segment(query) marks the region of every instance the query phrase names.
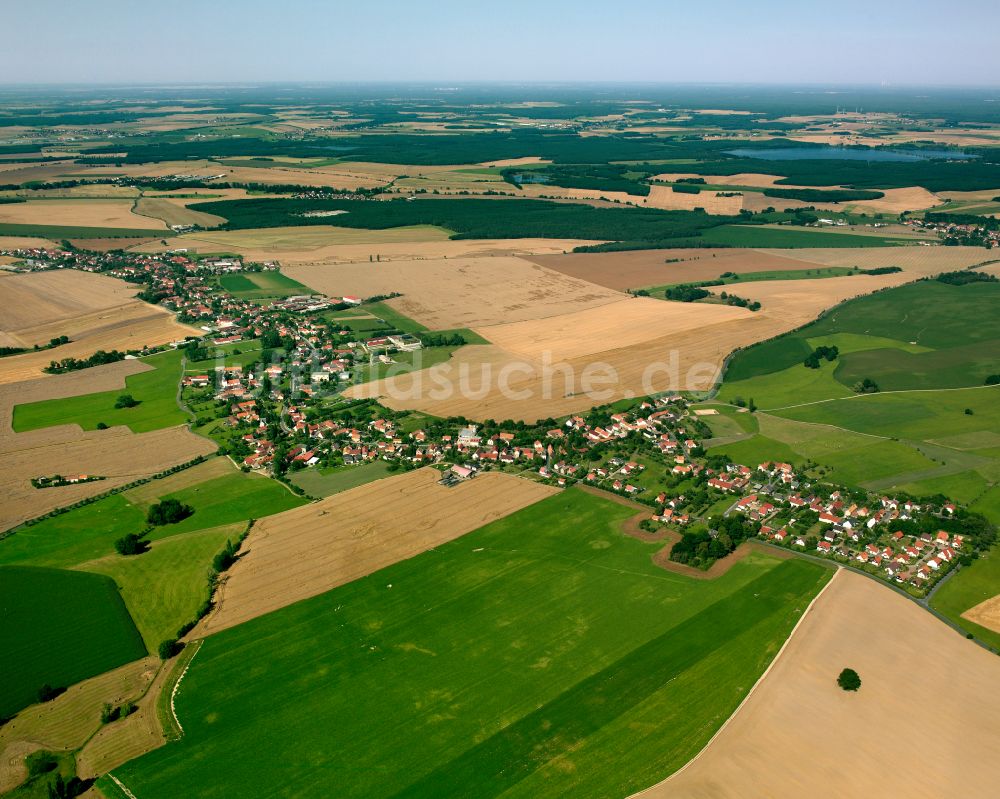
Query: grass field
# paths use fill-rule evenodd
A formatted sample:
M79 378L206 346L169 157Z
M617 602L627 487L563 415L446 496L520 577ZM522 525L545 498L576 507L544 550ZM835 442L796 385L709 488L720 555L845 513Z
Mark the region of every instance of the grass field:
M102 422L109 426L126 425L135 433L144 432L185 423L189 418L176 404L176 393L181 373L181 352L167 351L142 360L154 370L127 377L125 389L97 393L62 399L55 399L14 406L13 427L17 433L62 424L77 424L87 430L96 429L98 423ZM126 393L130 394L140 403L135 407L118 409L114 407L117 398Z
M218 279L219 285L228 292L239 298L253 300L257 299L276 298L295 295L307 295L313 293L311 289L295 280L279 272L243 272L245 273L221 275Z
M745 440L710 448L710 455L720 454L729 456L735 463L739 463L754 467L758 464L767 461L778 461L796 464L802 460L799 454L789 446L783 442L757 434Z
M792 393L801 395L800 402L844 395L834 382L846 388L865 377L873 378L883 390L950 388L982 385L986 376L1000 372L1000 317L994 312L1000 297L1000 284L981 283L955 287L929 279L845 302L816 322L790 334L740 352L732 358L725 375L725 388L739 387L744 396L753 396L763 408L758 392L774 400L772 408L785 403ZM836 345L841 351L830 381L825 362L820 370L806 370L801 364L813 348L822 345ZM772 379L763 381L759 392L754 384L742 381L766 376Z
M51 569L23 567L2 567L0 571L0 673L0 718L9 716L23 707L36 702L39 688L44 684L56 687L64 687L144 656L147 650L112 580L102 576Z
M129 532L140 532L145 526L145 501L130 501L125 494L117 494L20 529L14 534L0 541L0 564L26 564L71 568L113 554L113 541ZM305 502L275 481L262 476L235 471L231 474L214 478L180 490L162 495L160 499L175 498L194 509L194 513L179 523L155 528L148 538L153 541L266 516L301 505ZM148 490L152 483L141 487Z
M695 581L659 570L649 561L655 546L624 537L618 528L632 510L580 492L565 492L421 555L319 596L211 636L205 641L177 696L177 710L185 737L113 772L138 797L209 796L270 793L352 796L410 795L621 796L661 778L687 760L735 708L829 573L813 564L752 556L715 581ZM223 779L217 767L221 757L228 765Z
M1000 594L1000 547L995 547L984 556L978 559L971 566L963 568L946 582L933 596L931 604L934 609L947 616L954 622L996 648L1000 649L1000 634L963 618L962 614L982 602Z
M314 468L297 472L291 478L292 482L314 497L326 497L373 481L389 475L386 461L376 461L356 466L348 466L329 469Z
M176 535L154 542L150 550L139 557L125 558L112 555L82 565L87 571L105 574L115 581L148 649L154 653L161 642L175 636L179 627L194 618L203 602L208 598L208 574L213 557L222 549L227 540L236 541L245 527L243 522Z

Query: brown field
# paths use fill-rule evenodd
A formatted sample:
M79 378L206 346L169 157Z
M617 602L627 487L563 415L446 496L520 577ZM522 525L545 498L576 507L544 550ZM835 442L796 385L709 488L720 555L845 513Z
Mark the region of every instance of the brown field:
M167 228L161 220L155 220L133 213L131 200L41 200L9 204L0 204L0 223L32 224L147 229Z
M40 749L55 751L71 751L81 746L102 727L100 717L103 703L119 704L130 699L134 700L145 692L153 678L158 664L156 658L146 658L123 666L72 686L64 693L48 703L32 705L0 728L0 793L12 790L28 776L23 761L25 756Z
M688 766L661 783L636 795L645 799L723 799L748 796L837 798L849 796L994 797L1000 774L995 745L1000 738L1000 659L961 637L917 605L858 574L842 569L807 615L769 671L727 725ZM835 683L836 676L844 665L856 669L863 682L858 693L843 692Z
M217 607L193 632L195 637L210 634L326 591L451 540L555 493L555 489L505 474L488 472L450 489L438 485L439 472L429 467L371 483L257 522L240 551L245 553L227 574L216 596Z
M365 297L397 291L404 296L389 301L391 305L432 329L479 326L558 315L573 310L607 304L622 298L617 292L561 274L520 258L505 256L371 263L282 267L288 276L331 296L355 295Z
M577 278L620 291L660 285L715 279L728 270L740 274L763 271L812 269L814 264L800 258L800 253L808 251L796 250L794 257L786 250L763 251L731 248L715 249L696 249L644 250L601 253L574 253L555 255L529 256L527 260ZM678 258L680 263L665 263Z
M162 496L183 490L215 478L235 473L239 470L228 457L210 457L202 463L168 476L136 487L123 492L123 496L131 502L141 507L155 502Z
M55 198L74 199L81 199L92 198L96 199L121 198L132 198L141 194L138 188L107 183L105 184L90 184L58 189L22 189L0 192L1 196L19 196L28 199L51 199Z
M0 509L0 530L6 530L26 520L187 461L199 455L208 455L216 450L215 444L179 426L135 435L126 427L114 427L101 431L84 431L75 425L62 425L16 434L11 427L13 405L51 398L67 397L122 388L125 377L149 368L137 361L124 361L89 369L25 382L0 385L0 492L5 497ZM41 489L31 487L30 478L53 474L88 474L105 476L109 479L82 484Z
M1000 593L998 595L984 601L967 610L962 616L972 622L986 628L994 631L1000 633Z
M181 225L198 225L204 227L214 227L224 224L227 220L219 216L189 209L186 205L190 200L171 198L143 198L138 200L135 205L134 214L154 219L168 226Z
M37 181L50 181L58 179L61 175L68 171L73 171L74 166L71 162L51 162L43 165L11 162L0 162L0 184L22 184Z

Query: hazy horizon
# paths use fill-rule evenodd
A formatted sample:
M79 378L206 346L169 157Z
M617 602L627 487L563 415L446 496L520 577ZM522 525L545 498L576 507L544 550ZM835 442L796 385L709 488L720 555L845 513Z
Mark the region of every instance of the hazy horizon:
M585 0L511 1L498 8L445 0L426 6L394 0L372 0L362 5L332 6L312 0L289 0L279 6L259 0L220 0L210 5L183 0L165 7L111 0L71 5L47 0L6 8L7 44L3 85L206 85L300 83L582 83L704 85L953 87L990 88L1000 83L1000 49L996 45L1000 6L988 0L957 0L944 11L939 3L917 0L904 7L878 7L856 0L829 7L778 0L752 6L728 0L697 6L641 0L622 6Z

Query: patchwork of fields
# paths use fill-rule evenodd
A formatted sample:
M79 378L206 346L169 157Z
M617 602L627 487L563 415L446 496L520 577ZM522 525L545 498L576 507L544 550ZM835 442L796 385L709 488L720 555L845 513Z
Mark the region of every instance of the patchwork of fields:
M996 660L884 586L772 548L746 543L705 573L667 560L674 527L650 534L644 505L543 482L514 465L445 487L438 468L402 469L378 457L347 467L349 441L321 442L309 425L332 412L345 427L368 425L372 413L415 409L386 441L418 450L410 432L487 420L554 420L548 440L569 439L563 417L643 395L688 391L699 395L708 453L742 462L789 461L817 482L927 497L945 495L1000 524L1000 283L946 284L933 278L954 269L999 273L986 233L922 228L926 210L989 214L1000 196L997 122L975 102L918 100L921 112L823 113L806 94L785 101L705 89L717 108L627 98L611 87L598 99L554 92L552 103L410 95L368 100L288 87L232 96L201 86L198 99L113 98L0 108L0 129L15 137L0 148L0 248L81 248L78 264L109 266L148 253L179 253L145 274L166 308L136 298L143 285L66 267L12 275L37 253L0 255L0 346L28 350L0 358L0 716L0 789L19 799L44 799L56 771L25 781L30 753L52 749L60 775L99 779L91 793L117 799L246 795L578 797L908 794L990 796L996 781ZM311 355L352 370L355 385L297 398L277 390L242 427L210 391L179 389L179 378L257 364L263 350L301 365ZM942 582L930 605L979 640L1000 648L1000 553L995 549ZM220 335L233 321L248 340L195 356L181 349L57 375L41 372L51 361ZM313 293L383 299L318 315L303 339L286 310L257 318L274 299ZM287 484L238 466L265 436L279 459L299 444L324 456L291 462ZM425 348L380 363L363 343L392 329L429 337ZM279 263L280 270L222 273L200 258L223 255ZM653 496L671 476L660 461L642 456L632 481ZM191 507L181 522L151 526L149 508L167 498ZM862 158L852 147L906 143L904 157ZM846 695L833 679L845 664L862 672L863 690ZM62 474L105 479L36 489L30 478ZM198 284L190 327L167 309ZM100 708L128 702L137 712L106 724ZM142 554L118 555L116 541L142 533ZM953 160L927 146L982 148ZM817 348L837 347L837 357L804 365ZM710 497L704 507L728 513L731 498ZM43 682L66 693L38 705ZM924 768L910 763L915 750L931 752ZM243 542L231 567L222 548ZM178 658L160 643L186 642Z
M211 796L223 790L337 792L341 795L449 794L473 783L485 796L572 792L584 796L621 795L650 784L681 765L736 706L830 572L807 563L750 556L716 581L698 581L661 571L649 559L655 547L621 535L620 526L634 511L576 491L555 496L435 549L324 594L208 637L176 698L184 738L113 772L136 796L171 796L180 785L191 796ZM235 744L245 754L221 777L210 765ZM249 701L268 722L267 744L260 737L259 722L242 711ZM651 732L640 738L622 734L637 725Z

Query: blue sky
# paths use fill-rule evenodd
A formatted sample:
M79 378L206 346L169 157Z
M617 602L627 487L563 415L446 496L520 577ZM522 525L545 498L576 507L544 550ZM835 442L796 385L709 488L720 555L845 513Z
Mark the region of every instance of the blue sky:
M867 83L965 85L1000 85L1000 2L996 0L912 0L908 2L787 0L613 0L503 0L491 2L444 0L358 0L354 2L319 2L315 0L88 0L84 3L60 0L3 1L0 10L5 43L0 83L83 83L293 81L601 81L796 83Z

